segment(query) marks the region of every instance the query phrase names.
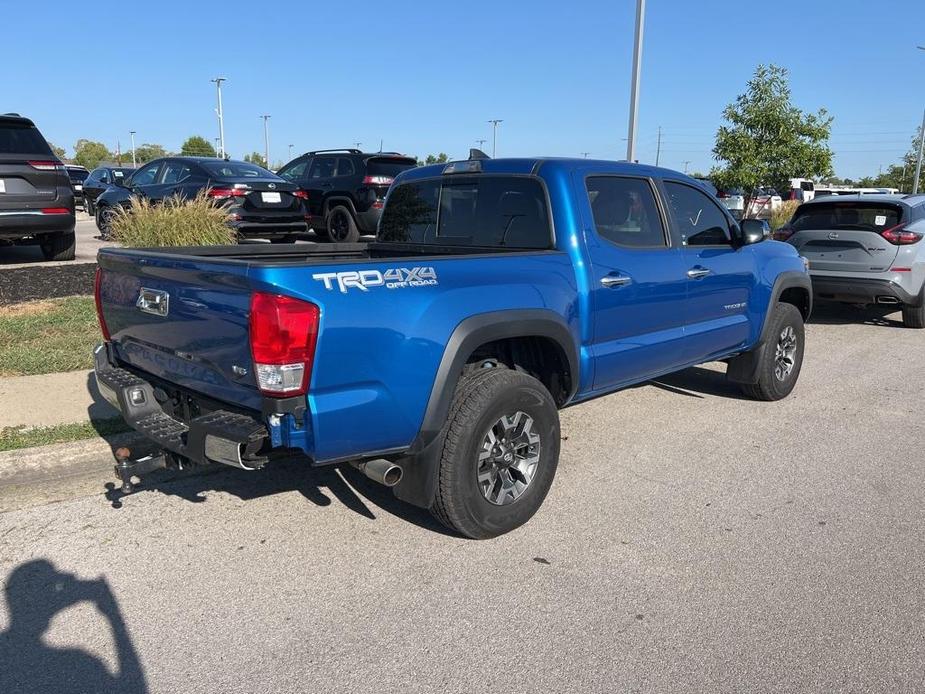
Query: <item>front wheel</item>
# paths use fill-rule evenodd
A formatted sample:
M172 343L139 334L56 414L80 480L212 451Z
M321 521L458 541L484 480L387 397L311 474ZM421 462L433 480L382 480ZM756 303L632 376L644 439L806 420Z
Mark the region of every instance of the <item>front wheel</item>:
M116 214L115 210L111 207L107 205L96 208L96 225L101 233L101 237L105 240L110 240L112 236L112 223Z
M524 373L503 368L485 368L460 379L449 414L445 443L440 462L438 489L431 512L446 526L470 538L485 539L504 534L527 522L538 511L550 488L557 468L560 443L560 428L557 407L547 389L536 379Z
M769 339L762 352L758 366L758 382L753 384L742 384L743 391L749 396L757 400L774 401L782 399L789 395L795 386L801 370L805 343L805 331L802 314L794 305L785 303L778 303L774 307L768 328Z

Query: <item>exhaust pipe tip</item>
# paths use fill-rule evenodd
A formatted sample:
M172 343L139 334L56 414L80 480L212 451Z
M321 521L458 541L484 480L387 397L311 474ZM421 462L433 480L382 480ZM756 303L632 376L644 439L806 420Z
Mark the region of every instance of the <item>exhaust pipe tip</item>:
M895 297L891 296L879 296L875 299L877 303L883 305L897 305L901 303L899 299Z
M393 487L401 481L403 474L403 469L398 465L390 461L383 459L375 459L367 461L353 461L349 464L358 470L368 478L387 487Z

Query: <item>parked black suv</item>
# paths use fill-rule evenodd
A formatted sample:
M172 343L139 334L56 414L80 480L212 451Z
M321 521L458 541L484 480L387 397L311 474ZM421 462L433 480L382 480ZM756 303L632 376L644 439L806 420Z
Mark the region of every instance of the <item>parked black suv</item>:
M237 231L239 236L268 238L271 242L294 241L293 235L307 232L304 193L294 184L286 181L269 171L252 163L207 157L169 157L152 161L142 165L130 176L121 180L117 179L94 202L97 226L105 237L109 237L112 218L117 207L130 208L132 197L144 197L155 203L172 196L191 198L203 191L218 204L227 206L230 216L229 225Z
M75 256L75 209L74 196L68 173L32 121L14 114L0 115L0 243L11 243L32 237L38 241L46 260L72 260Z
M83 187L84 182L90 174L89 170L82 166L76 165L66 165L65 167L69 176L72 186L74 192L75 204L81 206L86 210Z
M134 172L136 168L130 167L108 166L100 166L93 170L83 183L84 208L88 215L95 215L95 203L98 197L110 186L124 180Z
M392 152L364 153L357 149L337 150L321 150L306 153L285 165L277 172L280 177L298 185L308 196L309 224L320 238L336 242L356 242L362 234L375 234L385 196L393 180L400 172L416 166L416 159Z

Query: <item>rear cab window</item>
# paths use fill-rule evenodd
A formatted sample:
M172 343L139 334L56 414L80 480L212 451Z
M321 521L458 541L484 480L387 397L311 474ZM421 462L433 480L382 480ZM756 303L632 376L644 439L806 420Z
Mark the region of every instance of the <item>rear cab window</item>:
M794 232L815 229L833 229L870 231L878 233L902 223L902 206L885 203L833 200L818 204L803 205L799 208L791 221L790 225Z
M378 240L385 242L481 247L499 247L523 249L548 249L552 247L552 233L545 190L537 178L525 176L480 175L476 176L457 176L401 183L391 191L380 222Z

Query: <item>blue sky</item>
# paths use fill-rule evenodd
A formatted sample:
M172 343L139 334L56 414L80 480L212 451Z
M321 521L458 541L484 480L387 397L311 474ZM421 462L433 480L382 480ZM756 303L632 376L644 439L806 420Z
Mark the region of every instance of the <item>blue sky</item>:
M442 151L459 158L480 138L491 138L487 118L505 119L498 132L498 155L624 157L635 0L414 2L405 0L336 2L115 2L98 5L56 1L43 3L40 22L29 3L8 3L3 10L4 69L0 81L0 111L16 111L32 117L50 140L70 151L80 136L128 148L130 130L137 130L137 142L158 142L175 151L189 134L217 137L214 88L209 79L220 74L228 79L223 91L227 150L235 157L263 147L262 113L270 113L271 160L286 160L290 142L296 151L361 143L364 149L384 148L419 155ZM893 162L905 151L925 108L925 50L925 1L901 0L873 3L830 1L760 3L648 0L641 90L638 158L654 162L658 126L663 130L662 165L706 171L711 165L710 149L723 107L742 91L756 64L774 62L791 70L794 103L805 109L827 108L835 118L832 141L838 175L857 177Z

